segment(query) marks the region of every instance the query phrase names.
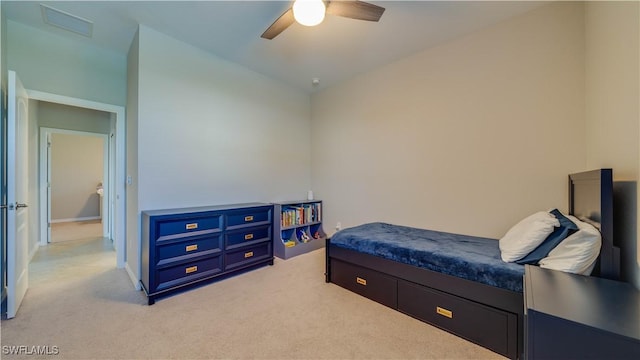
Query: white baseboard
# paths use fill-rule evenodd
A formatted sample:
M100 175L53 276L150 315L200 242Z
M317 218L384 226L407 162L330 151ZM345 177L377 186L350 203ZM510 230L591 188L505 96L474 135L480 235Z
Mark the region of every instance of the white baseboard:
M127 272L136 290L138 291L142 290L140 283L136 276L129 266L129 264L127 263L125 263L125 269Z
M57 219L52 219L51 222L52 223L75 222L88 221L95 220L99 220L102 218L99 216L93 216L91 217L81 217L77 218Z

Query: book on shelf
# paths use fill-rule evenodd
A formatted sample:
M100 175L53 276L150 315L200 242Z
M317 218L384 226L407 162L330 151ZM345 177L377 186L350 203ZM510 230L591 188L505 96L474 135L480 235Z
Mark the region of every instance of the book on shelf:
M295 205L283 207L280 214L282 227L288 227L313 223L320 222L322 218L322 207L321 203L311 203L309 204L303 204L296 206Z

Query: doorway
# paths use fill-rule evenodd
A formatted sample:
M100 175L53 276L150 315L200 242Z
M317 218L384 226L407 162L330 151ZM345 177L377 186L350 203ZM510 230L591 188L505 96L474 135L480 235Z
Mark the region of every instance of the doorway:
M113 241L113 246L116 251L116 268L125 268L125 181L116 181L116 179L124 179L125 169L125 131L126 127L124 113L124 107L106 104L37 91L27 90L30 99L49 103L99 111L108 113L110 118L109 126L110 128L106 135L106 152L108 160L104 163L110 170L105 172L108 177L103 184L103 212L109 213L105 216L106 221L105 232ZM46 161L39 161L40 165L39 190L39 210L40 224L39 241L40 245L46 245L49 239L47 219L50 217L47 211L48 206L43 200L47 199L48 181L41 175L46 174L47 170L42 168ZM41 150L39 154L40 160L48 155L42 152L42 137L39 146ZM134 278L132 272L126 269L134 285L137 286L137 282Z
M42 188L41 245L66 241L102 237L113 240L110 201L111 195L110 174L113 170L109 160L113 155L109 152L108 134L104 134L40 127L40 164L41 184L46 184Z

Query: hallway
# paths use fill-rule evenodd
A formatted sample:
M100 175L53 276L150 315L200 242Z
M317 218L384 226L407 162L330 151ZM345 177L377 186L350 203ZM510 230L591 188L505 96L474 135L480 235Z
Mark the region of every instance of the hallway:
M40 247L30 264L30 291L41 286L53 286L57 284L81 280L96 274L115 269L116 265L116 253L110 240L102 237L94 237L77 240L71 240L49 244L48 246Z

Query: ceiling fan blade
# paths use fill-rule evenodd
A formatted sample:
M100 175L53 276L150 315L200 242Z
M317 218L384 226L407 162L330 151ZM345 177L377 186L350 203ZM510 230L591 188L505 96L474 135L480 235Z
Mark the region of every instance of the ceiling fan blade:
M327 10L328 14L360 20L373 21L378 22L385 10L385 8L362 1L354 0L356 1L332 1L328 3Z
M274 38L278 35L288 27L295 22L292 8L289 8L286 12L281 15L260 37L270 40Z

